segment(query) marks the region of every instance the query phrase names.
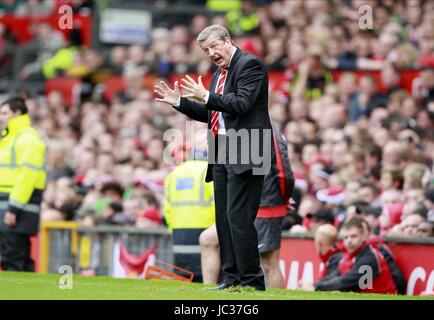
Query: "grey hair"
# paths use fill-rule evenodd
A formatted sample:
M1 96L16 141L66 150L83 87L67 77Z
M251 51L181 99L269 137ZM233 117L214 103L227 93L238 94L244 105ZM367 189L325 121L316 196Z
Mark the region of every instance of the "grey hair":
M226 40L228 37L232 43L232 41L231 36L226 28L220 25L215 24L207 27L201 31L197 37L196 42L200 45L212 34L216 35L220 40Z

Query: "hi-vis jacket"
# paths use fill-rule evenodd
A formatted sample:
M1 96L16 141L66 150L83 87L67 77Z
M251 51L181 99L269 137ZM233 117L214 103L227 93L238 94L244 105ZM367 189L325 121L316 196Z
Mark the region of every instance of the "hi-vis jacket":
M172 233L172 248L174 255L174 264L195 273L193 281L198 282L202 281L199 239L200 234L207 228L215 223L214 193L213 184L205 182L208 165L207 161L201 160L189 160L177 166L165 179L165 191L164 214L167 224Z
M215 221L214 195L213 184L204 182L207 169L207 161L199 160L189 160L177 166L172 172L168 174L165 180L165 191L164 216L169 229L205 229L212 225Z
M11 232L32 235L38 233L40 205L42 200L42 194L46 183L45 158L46 145L37 130L31 127L31 122L28 113L9 120L7 129L3 130L0 142L0 232ZM4 215L8 211L16 214L16 227L9 227L4 225Z

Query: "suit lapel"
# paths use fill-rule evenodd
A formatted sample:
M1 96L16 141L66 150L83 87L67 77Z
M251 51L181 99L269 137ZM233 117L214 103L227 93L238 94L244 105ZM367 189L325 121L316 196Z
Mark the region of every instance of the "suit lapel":
M234 74L234 67L237 62L242 54L242 52L240 48L236 47L237 48L235 53L234 54L230 63L228 72L227 77L225 83L224 89L224 93L227 93L227 91L230 87L231 89L230 83L232 78Z

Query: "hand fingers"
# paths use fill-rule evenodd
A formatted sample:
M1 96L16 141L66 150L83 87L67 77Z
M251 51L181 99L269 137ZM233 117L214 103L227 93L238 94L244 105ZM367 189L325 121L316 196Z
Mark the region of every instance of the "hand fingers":
M175 81L174 88L175 86L175 92L179 93L179 85L178 81Z
M192 82L187 80L183 78L182 80L181 78L182 83L190 87L193 87L197 85L194 81L192 84Z
M163 97L165 96L165 92L161 91L161 89L157 88L154 90L154 92Z
M187 74L183 80L186 78L185 82L186 81L187 81L191 84L194 85L198 84L188 75Z
M202 81L202 76L199 76L198 79L198 84L203 87L204 87Z
M169 90L171 90L169 86L163 81L160 81L160 82L166 89L167 90L171 91Z
M156 84L155 89L157 89L161 92L166 93L168 92L168 90L158 85L157 86Z
M181 88L182 88L192 93L194 92L194 88L188 87L190 86L186 86L183 84L181 84Z

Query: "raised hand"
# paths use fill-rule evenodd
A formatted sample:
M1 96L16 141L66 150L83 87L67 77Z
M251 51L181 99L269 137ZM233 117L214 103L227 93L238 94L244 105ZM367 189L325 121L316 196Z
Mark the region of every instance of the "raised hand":
M184 97L194 99L198 101L203 102L207 92L207 90L204 86L202 82L202 78L200 75L198 78L198 82L196 83L190 76L186 75L181 81L182 81L181 87L187 91L188 93L182 96Z
M180 96L179 85L177 81L176 81L174 85L174 89L171 89L164 81L160 81L160 83L156 85L155 86L154 92L160 96L160 98L155 98L155 100L161 102L166 103L172 106L176 106L177 102L181 95Z

